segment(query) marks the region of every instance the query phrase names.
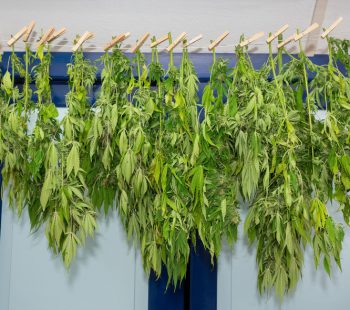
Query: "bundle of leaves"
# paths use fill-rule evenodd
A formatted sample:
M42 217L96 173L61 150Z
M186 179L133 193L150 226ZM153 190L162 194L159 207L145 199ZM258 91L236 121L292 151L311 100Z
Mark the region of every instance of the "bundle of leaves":
M9 204L20 216L26 204L30 182L27 182L30 176L30 172L27 168L28 123L31 113L31 91L29 87L30 80L29 65L32 60L32 55L27 45L25 55L25 64L16 54L13 47L9 60L8 68L1 81L2 98L1 111L0 155L0 159L3 163L2 171L3 181L3 189L8 188ZM15 75L24 78L25 83L22 92L15 82Z
M323 138L323 129L328 120L328 113L325 122L315 117L318 102L317 89L318 75L310 86L307 72L321 72L321 70L308 59L300 48L299 58L293 58L281 70L277 77L275 67L275 60L270 52L270 63L265 74L272 71L272 81L263 87L261 101L264 107L270 107L266 111L275 127L264 133L265 139L260 142L263 147L264 160L255 163L257 173L254 178L262 177L262 185L257 181L257 191L245 222L245 229L251 242L257 240L258 284L260 291L268 291L274 287L278 296L282 299L284 294L294 289L301 275L305 248L308 243L314 249L314 260L317 268L322 257L325 271L331 273L331 257L340 266L340 254L344 234L342 227L333 220L325 204L331 201L332 178L329 166L324 164L328 160L329 141ZM261 174L260 164L266 172ZM261 81L268 81L268 75ZM256 118L261 122L262 116Z
M325 271L330 274L333 259L340 268L340 255L344 233L342 226L331 215L336 211L332 201L339 203L346 224L350 223L350 117L350 79L337 67L342 64L349 72L348 42L328 38L330 62L323 66L316 65L304 54L301 44L299 56L290 55L287 63L282 65L282 50L274 57L271 46L267 62L259 69L255 69L246 49L237 47L235 68L230 68L227 59L217 59L214 49L210 78L200 101L198 96L199 80L185 47L179 67L175 67L172 51L167 72L160 63L157 49L153 48L151 63L147 66L144 54L137 52L131 63L118 46L101 56L102 82L96 102L91 104L90 95L94 84L97 67L85 57L81 50L75 52L68 67L69 91L66 97L67 112L62 121L58 122L58 112L52 100L50 82L51 49L40 47L34 56L27 45L23 61L12 50L9 70L1 77L0 100L0 160L3 164L4 189L8 187L11 205L20 214L27 207L33 230L45 226L49 245L56 254L61 254L67 267L71 264L79 245L83 245L87 237L95 234L97 215L117 209L128 237L140 248L145 270L159 276L166 270L170 284L178 285L186 275L191 243L195 246L198 238L210 253L213 261L220 255L224 238L232 247L237 237L237 230L240 221L239 204L246 213L244 228L250 243L257 246L258 286L261 293L274 289L280 298L295 288L301 276L306 246L313 248L316 268L322 261ZM15 83L16 74L25 79L21 90ZM36 117L33 132L28 132L28 124L35 113ZM34 76L36 98L33 102L30 88ZM326 110L324 120L315 114L320 109ZM30 71L33 59L38 59L38 64Z
M40 197L40 203L43 210L48 213L46 234L49 240L49 244L55 253L61 253L65 264L68 267L75 256L78 245L83 245L87 236L93 236L96 225L96 209L91 202L90 197L86 195L87 188L86 181L90 165L90 157L89 146L86 142L91 125L93 112L88 96L89 92L94 84L96 68L89 60L85 58L81 50L73 54L72 63L68 65L69 85L70 89L66 96L67 113L62 121L63 133L59 139L51 141L47 148L44 165L45 171ZM50 105L48 101L45 106L50 110ZM55 111L50 116L55 117ZM46 110L44 114L48 117Z

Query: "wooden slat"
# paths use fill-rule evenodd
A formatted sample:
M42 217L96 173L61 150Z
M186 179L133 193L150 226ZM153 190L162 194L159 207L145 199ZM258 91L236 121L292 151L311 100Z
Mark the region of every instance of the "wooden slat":
M320 25L323 25L330 0L315 0L314 11L313 9L312 17L310 23L310 25L317 23ZM306 36L306 41L303 45L303 47L304 51L307 56L313 56L317 50L317 49L322 31L321 27L320 26L319 28L312 32Z
M131 50L132 53L136 53L146 41L147 39L150 35L150 33L148 32L146 33L139 39L135 45Z
M220 44L229 34L229 33L230 32L226 31L222 34L208 46L208 50L210 51L212 50Z
M41 45L45 44L45 43L50 36L54 33L55 30L52 26L41 38L39 42L37 43L37 47L40 47Z
M56 39L62 35L66 32L66 28L61 28L60 30L53 32L49 38L48 37L47 42L49 42L49 43Z
M32 21L28 26L23 38L23 42L27 42L34 28L36 23L34 22L36 21Z
M265 35L265 33L263 32L259 32L255 34L249 38L245 40L240 43L240 46L243 47L257 40Z
M269 37L267 38L266 42L269 43L270 43L281 34L288 29L289 25L287 24L286 24L283 26L277 31Z
M186 36L187 34L186 32L182 32L173 42L173 43L169 45L166 49L167 52L171 52Z
M169 34L165 35L162 37L158 39L149 46L152 48L153 48L157 46L167 40L168 40L168 35Z
M86 31L80 38L77 43L73 46L72 50L73 52L77 51L82 44L86 41L90 39L94 36L92 32Z
M330 26L321 34L321 38L323 39L327 36L328 36L331 31L332 31L343 21L343 17L339 17L335 22L330 25L332 26Z
M28 26L23 27L19 32L17 32L7 43L9 47L13 46L13 44L14 44L24 35L27 30Z
M201 34L197 36L184 45L184 48L186 48L195 43L203 38L203 35Z

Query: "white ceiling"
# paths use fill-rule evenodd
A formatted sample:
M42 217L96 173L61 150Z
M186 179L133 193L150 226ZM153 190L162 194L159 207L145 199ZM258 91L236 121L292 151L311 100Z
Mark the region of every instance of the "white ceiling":
M207 47L211 41L226 30L231 33L222 43L221 47L217 48L217 52L232 52L242 33L248 36L260 31L273 32L286 23L290 25L285 35L293 34L297 28L304 29L314 21L319 22L322 27L327 27L340 16L344 16L344 20L334 31L332 35L343 38L350 38L350 0L344 0L171 0L61 0L57 1L43 0L0 0L0 4L2 16L0 20L0 41L2 50L8 50L6 42L9 38L32 20L36 21L36 30L33 34L32 41L36 41L42 32L53 26L57 29L65 26L67 30L62 39L52 44L60 44L54 48L60 51L70 51L75 36L88 30L94 33L95 37L84 46L90 51L102 51L102 47L114 36L123 32L131 32L131 36L125 42L123 47L131 47L139 37L148 32L157 37L162 36L171 30L174 37L184 31L188 34L188 40L201 33L205 37L195 44L191 51L207 52ZM318 53L327 53L326 44L319 37L321 28L310 36L308 42L311 47L311 52ZM259 39L251 48L252 52L266 52L267 48L264 39ZM21 50L24 46L22 42L18 42L15 50ZM141 50L149 51L149 40ZM314 17L315 8L318 8L318 13ZM296 48L291 43L290 49ZM161 47L167 47L165 42ZM306 37L304 44L308 43Z

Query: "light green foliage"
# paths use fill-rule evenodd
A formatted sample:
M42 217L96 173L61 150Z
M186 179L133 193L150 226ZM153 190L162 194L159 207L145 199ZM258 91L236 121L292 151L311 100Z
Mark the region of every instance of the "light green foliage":
M81 50L75 52L68 67L69 91L66 97L68 112L61 123L57 120L58 112L52 100L49 74L51 55L48 47L40 47L34 56L27 46L23 61L13 51L9 68L1 77L0 98L0 161L4 163L2 171L4 186L10 186L10 204L20 214L27 207L33 231L45 225L47 239L54 253L62 255L65 264L68 268L76 255L78 246L83 246L87 237L93 237L97 226L97 216L116 208L128 238L140 249L145 270L158 275L167 271L169 282L177 286L186 276L191 242L195 248L198 239L209 252L213 262L220 254L223 240L234 246L240 220L239 203L243 201L248 213L244 223L244 231L251 245L256 245L256 258L258 270L258 288L261 293L274 291L280 299L296 287L302 275L305 248L312 247L316 268L320 265L331 277L333 261L341 268L340 256L344 234L343 227L332 218L332 202L338 202L346 224L350 224L350 79L338 69L336 61L340 61L349 70L348 42L328 38L330 57L329 64L324 66L315 65L304 53L301 44L299 56L290 55L287 63L282 65L282 50L274 57L271 47L268 59L260 69L255 69L246 50L237 47L235 68L230 68L228 60L217 58L214 50L209 83L204 87L202 98L198 98L199 81L187 50L183 49L181 63L176 68L172 51L167 71L160 64L157 48L153 49L150 64L146 64L145 56L137 52L131 63L118 46L100 57L102 84L95 103L91 105L89 95L95 82L96 66L85 57ZM20 90L14 82L15 73L24 78L24 87ZM29 117L38 114L32 133L27 128ZM315 114L318 108L325 108L325 120L316 119ZM34 76L37 102L33 102L30 84ZM307 80L310 71L315 76L311 81ZM31 69L33 59L39 63Z

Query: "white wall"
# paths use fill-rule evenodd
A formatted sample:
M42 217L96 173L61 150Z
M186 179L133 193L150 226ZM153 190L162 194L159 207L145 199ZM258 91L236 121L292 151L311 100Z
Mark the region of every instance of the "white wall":
M6 41L24 26L34 19L37 23L34 39L38 40L42 28L45 32L49 27L67 27L67 33L55 43L61 44L60 51L70 50L74 37L88 30L95 34L95 38L85 45L92 51L101 51L103 46L116 34L127 31L131 32L131 36L123 46L130 47L141 36L147 31L159 37L170 31L176 36L184 31L188 33L188 39L202 33L204 38L194 46L205 47L200 52L208 52L207 47L209 42L225 31L229 30L230 34L216 51L221 52L232 52L234 47L238 42L241 34L248 36L263 30L266 34L275 31L288 22L291 28L286 31L286 36L293 34L297 28L304 29L311 24L316 0L201 0L98 0L62 0L58 1L42 0L17 0L9 1L1 0L0 38L2 49L8 49ZM334 31L334 35L349 38L350 13L348 0L328 0L325 18L321 26L326 27L340 16L344 16L344 22ZM264 39L260 39L252 48L252 52L267 52L267 46ZM319 42L317 52L326 52L324 42ZM18 43L15 49L23 49L23 43ZM291 49L298 44L290 43ZM146 47L144 51L150 50Z
M148 281L143 271L141 260L137 251L127 242L125 233L117 214L113 213L107 220L102 216L99 221L98 232L94 240L88 238L85 249L79 249L77 257L68 273L60 257L55 257L47 247L47 243L43 230L31 235L28 216L25 212L20 222L9 208L6 193L3 202L2 224L0 242L0 310L95 310L99 309L108 310L148 310ZM66 109L59 109L61 118Z

